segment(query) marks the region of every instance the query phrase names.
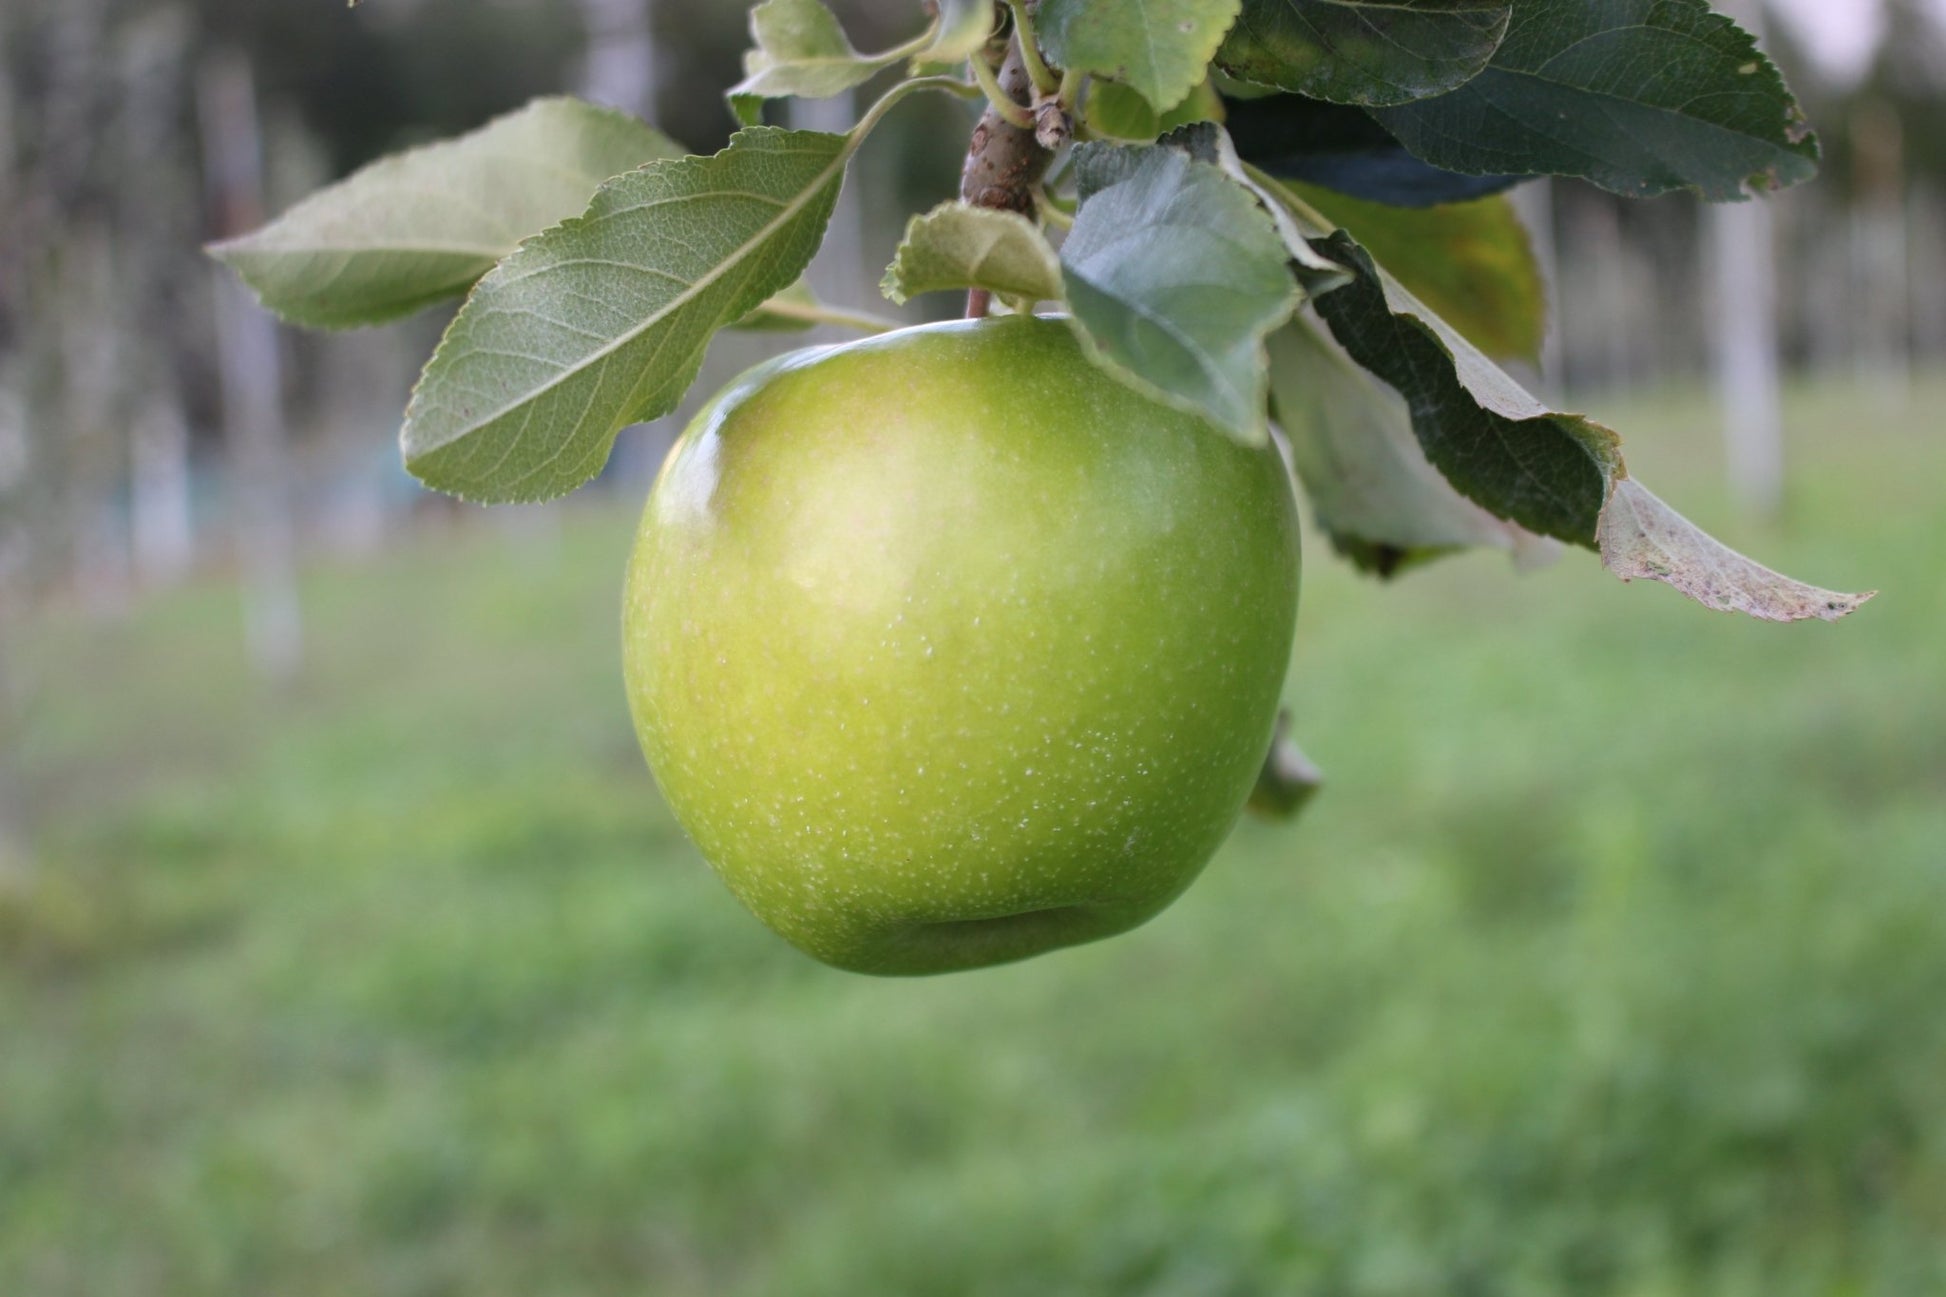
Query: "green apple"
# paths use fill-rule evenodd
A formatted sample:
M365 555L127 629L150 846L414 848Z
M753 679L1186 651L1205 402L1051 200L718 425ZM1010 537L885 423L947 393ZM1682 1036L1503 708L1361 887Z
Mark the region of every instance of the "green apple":
M1232 827L1266 755L1290 650L1298 595L1299 537L1289 477L1275 447L1243 448L1197 419L1139 395L1089 363L1064 321L1014 317L909 329L846 346L807 350L751 371L701 412L671 452L646 505L627 578L623 621L627 693L646 755L675 814L727 885L755 914L802 950L837 967L882 974L931 973L998 963L1125 931L1159 912L1193 880Z

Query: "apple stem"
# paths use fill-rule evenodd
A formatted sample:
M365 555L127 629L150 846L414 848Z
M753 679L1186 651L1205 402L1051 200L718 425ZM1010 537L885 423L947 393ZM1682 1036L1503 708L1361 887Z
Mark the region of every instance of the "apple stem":
M991 290L976 287L968 291L965 319L979 319L988 316L991 301Z

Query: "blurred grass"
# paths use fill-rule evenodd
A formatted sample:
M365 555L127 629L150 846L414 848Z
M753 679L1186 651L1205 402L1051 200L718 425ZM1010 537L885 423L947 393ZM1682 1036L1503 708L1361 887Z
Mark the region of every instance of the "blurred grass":
M1723 505L1708 407L1682 395L1613 410L1639 473L1704 523L1799 576L1886 591L1848 625L1777 628L1702 613L1662 587L1613 583L1583 554L1523 579L1492 555L1445 563L1387 589L1358 582L1314 548L1290 699L1332 786L1294 831L1246 825L1181 904L1136 935L1006 969L923 982L879 982L821 970L770 938L710 877L657 801L628 729L618 680L615 604L632 511L572 511L558 539L476 528L420 541L380 564L315 571L306 587L311 663L296 694L274 701L247 683L231 592L203 586L152 604L126 623L45 623L29 642L30 707L14 738L37 818L37 863L0 884L0 1295L814 1294L1853 1295L1946 1292L1946 535L1938 381L1898 413L1834 388L1796 394L1790 529L1740 526Z

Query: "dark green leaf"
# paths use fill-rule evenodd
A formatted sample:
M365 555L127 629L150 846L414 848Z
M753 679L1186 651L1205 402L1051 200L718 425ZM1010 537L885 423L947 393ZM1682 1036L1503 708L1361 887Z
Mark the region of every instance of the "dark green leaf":
M1463 84L1483 69L1506 31L1512 10L1509 0L1244 0L1241 14L1217 54L1217 65L1237 77L1323 100L1370 106L1399 104L1442 93Z
M1380 274L1368 253L1342 231L1314 243L1318 250L1354 272L1353 282L1315 299L1317 311L1352 358L1387 382L1406 399L1415 431L1428 459L1461 492L1496 515L1538 533L1586 546L1594 545L1597 520L1612 482L1622 474L1618 437L1583 417L1550 412L1399 285Z
M1555 174L1582 177L1619 194L1641 198L1686 188L1717 202L1800 182L1814 174L1819 150L1776 69L1759 51L1751 36L1698 0L1520 0L1505 38L1487 68L1465 86L1437 98L1374 111L1376 116L1412 153L1440 167L1467 173Z
M1323 188L1292 183L1293 191L1329 220L1348 231L1373 258L1419 300L1482 351L1493 357L1536 360L1543 338L1546 310L1545 291L1525 227L1506 196L1419 209L1406 209L1358 200Z
M1553 546L1461 496L1427 460L1415 435L1410 409L1398 392L1356 363L1305 312L1269 338L1272 412L1287 438L1294 467L1321 525L1337 547L1360 566L1388 577L1404 567L1455 550L1484 546L1512 551L1527 563L1544 556Z
M1076 149L1076 172L1082 198L1078 217L1060 252L1066 293L1077 328L1091 355L1124 380L1184 409L1201 414L1223 431L1244 442L1261 442L1266 434L1264 336L1287 319L1299 298L1287 250L1272 220L1252 192L1217 168L1172 147L1089 144Z
M528 236L581 211L602 181L651 160L679 157L683 150L636 118L568 98L536 100L462 137L389 156L312 195L257 232L211 247L212 254L236 271L274 313L296 324L337 329L382 323L462 293Z
M713 332L744 317L797 279L823 236L853 143L844 136L756 127L739 132L718 155L652 163L604 185L585 214L528 241L477 285L428 365L408 409L403 441L408 468L430 486L469 499L491 502L533 501L566 493L598 473L621 427L668 412L692 382Z
M1038 11L1038 32L1047 57L1057 66L1121 82L1136 90L1159 113L1175 108L1205 76L1211 59L1240 10L1240 0L1043 0Z
M1641 577L1662 581L1710 607L1777 621L1843 617L1871 596L1832 593L1786 578L1734 553L1699 530L1628 477L1614 433L1580 416L1557 413L1541 404L1381 271L1347 234L1341 231L1318 241L1319 249L1356 273L1352 282L1315 300L1318 311L1354 360L1386 381L1405 398L1416 436L1428 459L1454 487L1495 514L1534 531L1600 550L1605 565L1625 580Z
M1433 166L1413 156L1363 109L1286 94L1241 98L1226 96L1224 120L1240 157L1275 176L1321 185L1345 194L1395 206L1417 207L1470 200L1504 190L1518 178L1507 176L1465 176Z

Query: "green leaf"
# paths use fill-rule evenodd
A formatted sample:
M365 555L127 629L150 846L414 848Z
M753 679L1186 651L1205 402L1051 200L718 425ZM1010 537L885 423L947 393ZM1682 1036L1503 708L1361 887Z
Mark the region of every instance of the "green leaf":
M1175 108L1206 75L1209 62L1238 14L1242 0L1042 0L1036 21L1041 44L1048 58L1063 69L1094 74L1132 87L1159 113Z
M1545 290L1525 227L1510 201L1504 195L1426 208L1405 209L1357 199L1318 186L1286 182L1301 199L1347 232L1415 297L1482 351L1493 357L1536 360L1543 340L1546 311Z
M1598 535L1604 566L1625 581L1644 578L1665 582L1712 610L1743 613L1764 620L1788 622L1815 618L1832 622L1855 611L1878 593L1846 594L1817 588L1781 575L1732 550L1701 530L1631 478L1619 482L1601 517Z
M1470 200L1506 190L1519 178L1504 176L1465 176L1433 166L1411 155L1365 109L1276 92L1241 99L1225 88L1225 127L1240 158L1270 176L1321 185L1352 196L1393 206L1419 207Z
M528 236L581 211L604 180L652 160L679 157L683 150L634 117L568 98L539 99L464 136L387 157L308 197L261 230L211 247L211 254L237 272L275 314L298 325L338 328L384 323L463 292Z
M1247 802L1247 809L1258 817L1275 822L1287 822L1293 819L1313 800L1323 787L1324 775L1291 737L1291 716L1288 709L1280 709L1275 725L1271 747Z
M1089 86L1084 111L1085 123L1097 136L1132 142L1148 142L1178 127L1201 121L1222 122L1223 106L1220 96L1207 81L1200 83L1179 105L1165 113L1157 113L1138 92L1118 82L1098 81Z
M1382 275L1366 251L1342 231L1314 243L1318 250L1354 273L1350 283L1315 299L1317 311L1352 358L1388 383L1407 400L1417 436L1430 462L1459 490L1497 516L1519 523L1530 531L1582 545L1593 545L1597 519L1612 482L1622 475L1619 437L1578 415L1559 414L1547 409L1389 276Z
M1015 213L950 202L912 219L881 286L886 297L901 305L911 296L933 291L984 288L1005 299L1028 305L1038 301L1062 300L1063 290L1060 262L1036 224Z
M1297 270L1300 282L1313 292L1325 291L1343 282L1346 272L1316 251L1279 196L1269 191L1277 182L1261 176L1241 160L1226 130L1215 122L1200 121L1178 128L1157 143L1182 151L1195 160L1215 166L1236 183L1248 190L1270 217L1289 258Z
M1647 197L1685 188L1716 202L1800 182L1815 174L1818 147L1777 70L1758 50L1753 37L1697 0L1520 0L1505 38L1487 68L1466 85L1442 96L1373 112L1413 154L1439 167L1464 173L1557 174L1584 178L1621 195Z
M765 100L786 97L828 98L861 85L882 70L910 56L930 62L957 63L983 44L993 28L992 0L946 0L926 35L881 54L863 54L853 47L836 16L819 0L764 0L750 11L750 29L755 48L745 53L745 78L727 93L734 114L743 125L758 124Z
M1267 436L1265 335L1286 321L1299 299L1284 242L1254 194L1216 167L1165 146L1128 147L1094 143L1074 150L1082 205L1060 253L1073 323L1091 356L1125 381L1181 408L1201 414L1226 433L1244 443L1259 443Z
M984 46L994 32L994 0L938 0L939 17L929 43L916 57L931 63L956 63L969 57Z
M1261 210L1268 215L1306 292L1325 292L1343 282L1348 273L1313 248L1308 236L1287 208L1288 192L1274 193L1276 182L1243 162L1225 128L1219 122L1204 120L1178 127L1156 141L1159 146L1180 151L1194 160L1214 167L1257 199ZM1125 175L1142 150L1127 148L1097 155L1083 179L1082 197L1086 197L1088 183L1098 188Z
M764 100L793 96L822 98L834 96L863 83L900 56L865 56L854 48L835 15L819 0L764 0L750 10L749 23L755 48L745 54L745 78L727 93L734 113L743 125L757 124Z
M740 131L718 155L654 162L603 185L586 212L530 240L479 283L449 329L414 392L402 438L407 467L430 487L483 502L533 501L564 494L600 472L620 428L672 410L694 378L714 331L742 318L798 279L823 236L856 137L758 127Z
M1244 0L1241 15L1217 54L1217 64L1232 75L1322 100L1366 106L1394 105L1444 93L1465 83L1484 68L1507 30L1513 7L1509 0Z
M1460 495L1428 461L1414 433L1411 410L1397 391L1354 362L1320 326L1302 314L1269 338L1272 414L1286 434L1294 468L1323 528L1338 549L1361 567L1383 576L1445 553L1472 547L1504 548L1529 564L1551 552L1553 545L1494 515Z
M1599 550L1607 567L1626 580L1643 577L1667 583L1707 606L1776 621L1843 617L1871 596L1835 594L1786 578L1734 553L1696 528L1629 478L1615 433L1581 416L1558 413L1540 403L1377 267L1345 232L1318 241L1319 249L1354 272L1353 281L1315 300L1316 309L1349 355L1404 396L1420 448L1451 485L1494 514L1535 532Z

